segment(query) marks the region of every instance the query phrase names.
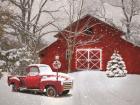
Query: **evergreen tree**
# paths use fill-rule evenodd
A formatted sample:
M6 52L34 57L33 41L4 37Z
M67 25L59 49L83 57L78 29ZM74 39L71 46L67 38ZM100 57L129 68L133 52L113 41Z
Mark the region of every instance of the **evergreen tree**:
M112 54L111 59L112 60L108 61L106 74L107 74L108 77L121 77L126 76L127 72L126 68L125 63L123 60L123 59L119 53L118 55L118 51L114 51L113 56Z
M24 68L25 67L30 64L34 63L34 60L33 60L31 51L28 51L26 46L18 49L14 48L16 49L12 49L5 51L4 50L0 51L0 55L1 59L0 61L1 65L0 63L0 68L4 70L2 71L7 71L13 74L17 74L22 75L24 72L25 71Z

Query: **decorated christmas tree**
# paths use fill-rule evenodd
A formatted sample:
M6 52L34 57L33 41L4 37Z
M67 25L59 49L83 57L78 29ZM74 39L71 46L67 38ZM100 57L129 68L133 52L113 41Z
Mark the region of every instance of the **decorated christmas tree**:
M113 56L112 54L111 59L112 60L108 61L106 74L107 74L108 77L121 77L126 76L127 72L126 68L125 63L123 60L123 59L119 53L117 52L119 51L114 51Z

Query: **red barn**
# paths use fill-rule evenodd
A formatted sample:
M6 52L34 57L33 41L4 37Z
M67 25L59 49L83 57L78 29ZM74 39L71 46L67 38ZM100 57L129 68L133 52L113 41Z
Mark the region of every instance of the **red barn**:
M77 32L84 28L86 25L86 30L84 31L86 34L79 33L79 34L76 40L77 42L80 41L89 41L89 39L95 39L93 40L99 39L95 42L87 43L88 44L83 44L75 46L74 51L72 58L72 63L71 65L72 71L83 70L96 70L94 69L102 70L106 70L107 63L110 59L111 55L113 54L114 50L119 51L119 53L122 57L125 62L128 73L131 73L140 74L140 48L128 42L121 37L125 34L123 32L100 20L90 15L86 15L81 19L75 22L66 28L64 30L72 28L72 30L78 30ZM49 46L43 49L39 52L40 56L40 63L47 64L49 64L51 67L56 55L60 55L60 60L62 64L61 69L60 67L61 72L67 72L68 68L67 57L67 45L64 36L68 34L64 31L62 31L56 35L58 39L53 43ZM78 23L78 27L76 26Z

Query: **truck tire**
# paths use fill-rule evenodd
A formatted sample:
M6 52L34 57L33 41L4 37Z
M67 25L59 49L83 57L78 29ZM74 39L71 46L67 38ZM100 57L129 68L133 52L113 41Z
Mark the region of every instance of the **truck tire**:
M64 90L66 91L63 91L62 95L67 95L69 92L69 90Z
M52 86L50 86L46 88L46 90L45 95L49 97L55 97L57 94L56 89Z
M15 84L12 84L12 90L13 92L17 92L18 90Z

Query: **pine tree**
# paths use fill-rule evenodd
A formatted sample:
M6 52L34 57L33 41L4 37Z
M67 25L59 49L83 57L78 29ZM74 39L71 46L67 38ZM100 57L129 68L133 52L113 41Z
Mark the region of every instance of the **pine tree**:
M26 66L35 62L33 59L33 57L31 51L29 51L27 50L27 46L24 46L26 47L12 49L5 51L4 50L0 51L0 58L1 56L0 64L0 68L4 70L2 71L7 71L13 74L17 74L21 75L23 74L25 70L24 69Z
M111 59L112 60L108 61L106 74L107 74L108 77L121 77L126 76L127 72L126 68L125 63L123 60L123 59L119 53L118 55L118 51L114 51L113 56L112 54Z

